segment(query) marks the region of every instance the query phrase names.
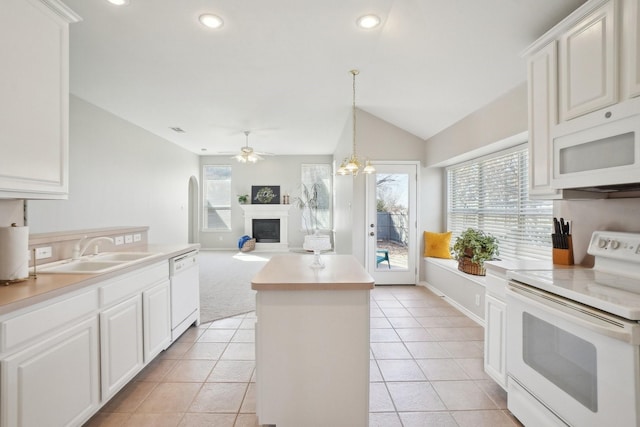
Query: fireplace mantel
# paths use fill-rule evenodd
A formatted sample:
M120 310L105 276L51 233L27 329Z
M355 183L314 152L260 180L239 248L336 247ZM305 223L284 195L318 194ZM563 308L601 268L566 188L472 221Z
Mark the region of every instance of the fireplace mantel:
M276 204L249 204L245 205L240 205L243 210L244 216L244 227L245 235L253 236L252 223L252 219L280 219L280 243L256 243L256 250L269 251L287 251L289 246L288 241L288 221L289 211L292 205Z

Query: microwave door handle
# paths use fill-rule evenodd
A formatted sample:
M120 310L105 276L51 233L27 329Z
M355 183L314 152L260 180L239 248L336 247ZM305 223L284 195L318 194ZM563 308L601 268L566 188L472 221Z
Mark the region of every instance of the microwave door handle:
M531 305L545 311L551 311L554 315L583 327L598 334L603 335L625 342L636 344L640 343L638 328L628 322L624 322L602 314L598 314L588 309L572 303L545 295L510 283L507 289L507 295L525 304ZM507 310L509 310L509 304L507 304Z

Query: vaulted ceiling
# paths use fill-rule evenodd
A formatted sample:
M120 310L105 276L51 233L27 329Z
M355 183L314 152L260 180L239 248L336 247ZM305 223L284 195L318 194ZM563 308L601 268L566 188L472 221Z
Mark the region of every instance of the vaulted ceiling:
M197 154L235 153L245 142L244 130L250 130L249 143L257 150L280 154L331 154L348 119L352 102L352 68L361 70L356 80L356 106L425 140L526 80L525 62L519 55L527 46L580 5L584 0L132 0L125 6L114 6L106 0L63 0L84 19L70 27L70 89L71 93ZM364 30L357 27L356 18L375 12L383 21L377 28ZM216 30L202 26L197 18L207 12L223 17L224 25Z

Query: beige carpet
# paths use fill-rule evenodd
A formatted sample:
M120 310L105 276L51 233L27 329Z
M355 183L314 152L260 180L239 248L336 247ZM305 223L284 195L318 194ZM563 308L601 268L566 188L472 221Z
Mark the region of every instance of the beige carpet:
M202 323L211 321L255 310L255 296L256 292L251 289L251 279L266 263L273 253L228 251L213 251L201 250L199 256L200 278L200 314Z

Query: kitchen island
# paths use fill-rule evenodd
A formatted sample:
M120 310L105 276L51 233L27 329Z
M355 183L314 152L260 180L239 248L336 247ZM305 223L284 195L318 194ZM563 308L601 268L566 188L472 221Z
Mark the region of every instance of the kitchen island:
M368 427L369 387L369 336L370 292L375 283L352 255L324 255L325 269L310 268L313 258L309 255L275 255L252 280L252 289L257 290L256 357L256 411L260 424L274 424L279 427L296 426L335 426Z

